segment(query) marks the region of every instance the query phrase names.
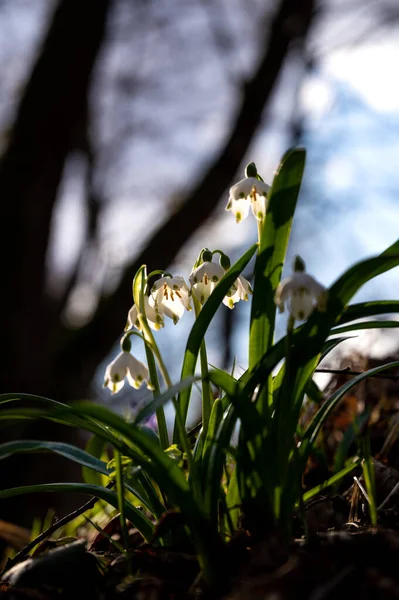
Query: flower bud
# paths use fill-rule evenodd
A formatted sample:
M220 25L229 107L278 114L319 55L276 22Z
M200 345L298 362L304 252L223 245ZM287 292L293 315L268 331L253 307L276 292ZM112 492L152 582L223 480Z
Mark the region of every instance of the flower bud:
M203 262L212 262L212 253L208 248L204 248L201 254L201 258Z
M297 254L294 260L293 269L294 272L305 272L305 267L306 269L305 263L302 258L298 255Z
M251 162L246 166L245 171L245 175L247 178L251 177L256 178L257 176L257 168L255 163L253 162Z
M222 253L220 253L220 256L219 261L222 268L226 271L230 268L231 264L231 262L229 258L226 254Z

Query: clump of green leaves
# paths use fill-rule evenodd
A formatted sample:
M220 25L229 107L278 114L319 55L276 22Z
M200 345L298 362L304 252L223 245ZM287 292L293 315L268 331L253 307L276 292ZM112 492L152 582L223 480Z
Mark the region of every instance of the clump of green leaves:
M306 395L315 394L313 375L320 361L343 339L342 335L359 328L358 319L399 312L399 301L383 301L349 304L355 293L370 279L399 265L399 240L381 254L354 265L327 290L304 271L304 264L298 258L292 278L280 282L305 163L305 150L292 149L283 156L271 186L264 183L253 163L247 167L246 178L231 188L227 209L235 215L237 223L248 215L250 207L258 225L258 239L233 266L222 250L202 250L186 285L185 279L158 271L147 275L145 266L140 268L133 282L134 304L129 312L127 330L121 340L121 353L107 368L105 384L117 393L126 377L135 388L145 383L154 396L130 423L107 408L82 401L68 407L53 400L25 394L4 394L0 396L2 420L43 418L91 432L93 436L86 450L55 442L17 441L0 445L0 459L19 452L56 452L82 465L85 483L59 483L27 486L0 491L0 498L31 492L65 490L97 496L120 511L122 527L128 518L147 541L166 545L184 537L196 551L204 578L211 584L218 579L226 545L244 523L251 534L261 536L273 530L289 540L295 511L313 492L302 493L302 477L325 420L345 394L360 381L399 364L391 363L358 375L335 392L321 406L304 429L298 426ZM249 367L239 378L208 365L204 338L215 314L222 302L232 308L238 300L247 300L252 296L249 336ZM163 327L166 316L176 322L193 307L196 317L187 341L179 382L172 383L156 341L157 331ZM202 428L193 435L185 426L195 381L202 383ZM373 486L369 454L353 456L326 484L333 485L364 459L363 468L368 477L370 494ZM163 514L171 510L180 511L184 527L161 535L154 533ZM287 333L281 340L275 341L276 306L289 309ZM140 338L146 349L147 365L139 364L130 353L133 336ZM172 438L166 426L164 405L172 400L176 412ZM241 274L255 254L253 291ZM156 412L158 435L144 425L146 419ZM110 466L102 459L105 447L113 447L114 460ZM114 478L115 489L104 486L104 478ZM21 400L31 399L31 408L18 407ZM364 327L381 326L382 321L369 321ZM232 434L238 426L238 442L232 445ZM149 280L162 275L151 287ZM200 375L195 373L200 358Z

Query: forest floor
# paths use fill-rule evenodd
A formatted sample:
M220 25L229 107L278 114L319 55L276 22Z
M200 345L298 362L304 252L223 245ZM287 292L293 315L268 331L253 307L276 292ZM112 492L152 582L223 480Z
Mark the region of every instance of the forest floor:
M359 404L372 403L368 421L371 451L374 458L376 499L378 510L378 525L372 528L360 468L354 471L334 490L328 489L305 504L303 516L297 515L294 524L294 534L290 544L284 544L277 535L271 534L255 540L245 528L240 529L227 547L228 556L221 560L219 584L211 589L202 583L197 557L187 548L167 548L144 543L136 530L130 530L128 555L118 552L109 540L120 537L119 519L115 516L104 529L105 535L98 533L90 542L69 540L45 541L35 550L35 556L9 569L9 564L5 566L0 585L0 600L64 600L69 598L91 600L337 600L345 598L378 599L399 599L399 452L398 431L399 387L396 380L388 383L374 382L345 399L323 429L323 459L314 456L303 481L306 490L328 479L338 446L359 412ZM349 449L348 457L356 452L356 445ZM338 379L333 386L343 385Z

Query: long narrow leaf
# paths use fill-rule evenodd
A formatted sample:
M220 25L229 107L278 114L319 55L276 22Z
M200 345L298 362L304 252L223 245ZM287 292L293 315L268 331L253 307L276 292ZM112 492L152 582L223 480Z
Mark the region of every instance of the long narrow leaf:
M167 389L167 391L158 396L157 396L142 408L137 415L134 420L135 423L140 423L144 421L152 414L156 412L159 408L163 406L180 392L185 389L192 386L194 382L201 380L201 376L192 376L178 383Z
M291 397L298 413L306 384L313 373L318 361L322 346L336 322L353 295L369 280L393 268L399 264L399 240L380 255L358 263L343 274L330 289L326 313L315 311L308 320L304 327L294 333L290 359L291 365L290 380L285 392Z
M306 502L329 487L333 486L359 466L360 462L360 459L358 459L331 477L327 480L315 487L310 490L303 495L303 501Z
M278 168L270 191L268 208L263 231L261 237L261 243L256 261L255 270L254 293L252 301L250 334L249 361L250 369L256 364L273 343L276 307L274 301L274 295L280 280L285 258L291 227L304 169L306 152L301 148L288 151L283 157Z
M345 309L338 319L336 324L339 325L362 318L397 313L399 314L399 301L391 300L386 301L372 301L360 303L356 303L345 308Z
M257 244L255 244L233 265L230 268L218 283L209 298L205 303L192 328L187 343L182 367L181 378L182 381L194 375L197 360L200 348L206 332L215 314L223 299L238 277L247 265L257 249ZM179 396L179 403L182 420L185 423L187 417L191 388L190 386L182 391ZM175 443L179 442L179 437L175 424L174 439Z
M331 335L335 335L359 330L376 329L399 328L399 321L378 320L374 321L368 321L353 323L348 325L335 327L331 331Z
M107 446L107 442L101 438L96 435L92 435L88 441L86 445L85 451L99 460L101 460L101 458L104 454ZM92 469L84 466L82 470L82 476L85 483L96 485L102 485L103 483L101 474L92 470ZM107 457L107 463L108 461L108 455Z
M106 463L98 459L84 451L70 444L50 441L26 440L22 440L5 443L0 445L0 460L17 453L46 452L53 452L104 475L108 475Z
M11 497L24 494L42 492L73 492L91 495L103 499L116 509L118 508L118 501L117 494L113 491L101 486L79 483L51 483L49 484L39 484L0 490L0 499ZM125 502L126 516L139 531L143 536L146 541L150 541L153 533L154 527L150 520L139 510L126 500Z
M399 368L399 361L394 361L389 363L373 368L358 375L343 385L334 393L330 397L321 407L313 418L305 432L301 446L301 453L307 453L310 447L314 444L324 422L328 416L342 398L355 386L362 381L383 371L390 369Z

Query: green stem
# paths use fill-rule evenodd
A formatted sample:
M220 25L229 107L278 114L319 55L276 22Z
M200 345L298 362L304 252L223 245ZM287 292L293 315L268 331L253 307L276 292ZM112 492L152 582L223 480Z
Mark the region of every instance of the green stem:
M160 389L157 370L153 352L146 343L145 348L151 384L154 386L154 398L160 394ZM162 406L160 408L156 410L156 415L161 446L163 450L167 449L170 446L167 428L165 414Z
M258 254L260 253L261 243L261 239L264 226L264 219L258 220L257 218L257 223L258 241L259 244L258 249Z
M179 433L179 437L184 451L186 455L194 491L197 497L199 497L200 491L200 483L196 467L189 443L187 434L181 417L179 404L174 397L172 400L176 414L176 421ZM145 318L140 311L138 316L143 332L152 349L152 351L157 361L163 377L168 388L172 387L172 383L167 369L152 332ZM165 431L167 437L166 422L165 424Z
M374 528L377 524L377 509L376 500L375 477L375 469L370 448L370 436L368 428L360 441L360 445L362 457L362 471L369 502L369 508L371 524Z
M147 343L146 346L146 351L149 369L152 383L156 389L154 396L159 393L159 385L154 358L155 355L165 380L168 387L171 387L172 383L163 360L160 352L146 318L144 307L144 297L146 282L143 272L141 274L139 299L138 308L138 317L145 341L150 345L151 351L147 350ZM169 440L164 411L164 407L160 407L156 412L158 430L163 450L169 447Z
M209 372L205 339L201 342L200 353L200 358L202 381L202 424L203 434L206 438L213 401L211 389L208 377ZM200 303L193 297L196 318L198 316L201 310Z
M126 523L124 500L123 470L122 463L121 455L119 451L114 447L114 453L116 469L116 487L118 502L118 507L120 514L120 521L122 533L124 544L125 549L128 550L129 540L128 531Z
M146 339L148 337L132 330L127 332L121 340L121 348L126 351L130 351L130 343L129 338L134 335L140 338L144 343L149 373L150 381L154 391L154 398L160 394L160 389L158 375L154 355L157 349L155 339L152 335L152 332L148 329L152 340ZM169 447L169 439L163 407L160 407L156 412L159 435L162 449L165 449Z
M277 451L275 459L276 468L274 481L275 485L275 499L274 508L276 520L284 526L284 520L286 515L282 514L283 495L287 484L287 475L289 463L289 458L296 429L296 423L292 424L292 408L290 405L290 395L291 389L290 385L291 371L291 349L294 320L291 314L288 319L286 341L284 376L281 389L281 394L279 394L279 402L276 403L276 409L275 416L277 436Z

